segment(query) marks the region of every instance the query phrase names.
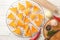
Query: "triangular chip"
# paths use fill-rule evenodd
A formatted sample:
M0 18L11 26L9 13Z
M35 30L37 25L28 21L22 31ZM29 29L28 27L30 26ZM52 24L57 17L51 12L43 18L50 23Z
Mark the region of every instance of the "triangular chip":
M16 15L21 19L23 18L23 14L21 13Z
M24 13L27 17L30 13L30 10L31 9L27 8L24 10Z
M23 27L25 25L19 20L18 19L17 26Z
M13 14L11 12L8 16L9 19L15 20L15 18Z
M17 8L15 7L13 7L9 9L14 13L17 13Z
M33 7L33 12L35 12L39 11L39 8L36 6Z
M24 24L23 28L25 31L28 30L29 27L28 24Z
M16 22L14 21L13 21L9 23L10 26L14 28L18 27L17 26Z
M26 6L27 8L31 8L32 7L32 3L31 3L28 1L26 1Z
M14 33L18 35L21 35L21 31L20 28L15 28L17 29L13 30Z
M32 34L38 32L38 30L33 26L32 25L31 32Z
M24 17L24 21L25 23L29 23L31 21L26 17Z
M25 9L24 5L23 5L20 3L18 3L18 9L20 10L24 10Z
M34 14L30 14L30 17L32 20L35 19L36 15Z
M42 14L37 14L37 15L39 19L39 20L43 20L44 18Z
M24 35L28 37L32 36L31 31L29 28Z
M41 20L35 20L35 24L39 27L41 26L42 22Z

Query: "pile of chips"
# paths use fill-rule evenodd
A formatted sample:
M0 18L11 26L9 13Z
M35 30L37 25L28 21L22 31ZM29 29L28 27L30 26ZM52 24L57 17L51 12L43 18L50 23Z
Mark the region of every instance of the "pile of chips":
M8 24L10 29L11 29L11 31L17 35L23 35L21 36L31 37L32 36L39 31L38 27L39 29L42 23L44 18L42 14L39 12L41 11L39 7L36 5L35 5L28 1L25 1L25 4L23 4L19 2L17 4L15 7L10 7L9 10L10 11L7 16L7 19L10 20L6 23Z

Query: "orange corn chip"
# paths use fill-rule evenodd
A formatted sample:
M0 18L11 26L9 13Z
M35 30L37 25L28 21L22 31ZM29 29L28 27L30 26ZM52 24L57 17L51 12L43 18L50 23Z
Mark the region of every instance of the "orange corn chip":
M33 20L36 16L35 14L30 14L30 18Z
M37 15L39 19L40 20L44 19L43 15L39 14L37 14Z
M18 9L20 10L24 10L25 9L24 5L23 5L20 3L18 3Z
M35 12L39 11L39 8L36 6L33 7L33 12Z
M10 9L12 12L17 13L17 8L15 6L14 8L10 8Z
M28 36L26 37L32 36L31 31L32 30L28 29L25 34L25 36Z
M32 6L32 4L30 2L26 1L26 4L27 8L31 8Z
M25 31L28 30L29 27L28 24L24 24L23 28Z
M32 34L38 32L38 31L33 25L31 29Z
M20 21L18 19L17 26L23 27L24 24Z
M17 26L16 22L14 21L12 21L9 25L14 28L18 27Z
M35 23L39 28L40 26L42 23L43 22L39 20L35 20Z
M24 12L24 13L27 17L30 13L30 9L28 8L26 8Z
M15 20L15 18L13 14L11 12L8 16L9 19Z
M21 13L16 15L21 19L23 18L23 14Z
M13 30L14 33L20 35L21 35L21 31L20 28L15 28L17 29Z
M24 17L24 21L25 23L29 23L31 21L26 17Z

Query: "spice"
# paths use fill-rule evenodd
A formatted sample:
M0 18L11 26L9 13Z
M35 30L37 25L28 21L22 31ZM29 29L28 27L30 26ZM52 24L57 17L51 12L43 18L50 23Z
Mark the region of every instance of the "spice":
M53 16L53 18L60 22L60 18L55 16Z
M37 40L41 33L41 29L35 36L30 39L31 40Z
M51 37L52 36L57 32L53 30L52 31L48 31L48 32L47 36Z

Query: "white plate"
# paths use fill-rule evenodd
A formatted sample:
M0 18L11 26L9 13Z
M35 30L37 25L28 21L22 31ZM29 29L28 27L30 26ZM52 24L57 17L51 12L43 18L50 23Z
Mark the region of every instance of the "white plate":
M38 6L40 9L39 13L40 12L44 17L43 8L41 6L34 2L30 0L27 0L30 2L34 5ZM16 7L19 1L21 3L25 6L26 4L25 5L25 0L20 0L18 1L17 1L13 3L12 4L9 8L12 7ZM5 20L7 21L7 24L9 29L11 32L12 28L8 25L9 22L9 19ZM14 36L19 38L22 37L24 38L24 36L20 35L22 36L19 36L15 35L12 31L12 35L10 36L14 35ZM10 12L9 9L6 16L8 16ZM41 26L42 27L44 22L44 20ZM40 29L39 27L38 31ZM41 36L41 38L42 38L42 37Z

